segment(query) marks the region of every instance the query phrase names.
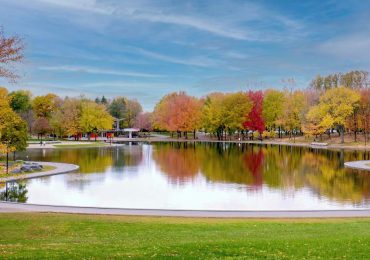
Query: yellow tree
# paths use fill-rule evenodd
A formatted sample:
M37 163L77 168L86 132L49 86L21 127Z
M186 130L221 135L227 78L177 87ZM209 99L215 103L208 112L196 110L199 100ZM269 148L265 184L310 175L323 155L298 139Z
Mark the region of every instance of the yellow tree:
M8 172L8 167L9 153L12 152L23 150L27 147L27 128L26 124L17 113L12 110L10 106L9 101L7 90L4 88L0 88L0 149L1 153L6 154L6 168Z
M73 136L77 139L78 134L82 132L82 130L80 126L81 112L81 101L77 99L72 98L68 98L66 99L65 99L61 108L62 114L63 130L65 134L69 136Z
M262 114L265 121L266 127L271 130L272 129L276 130L274 129L278 128L279 130L279 139L281 136L281 119L283 115L284 111L285 97L284 93L281 91L276 90L272 89L269 89L264 93L263 108Z
M56 108L57 104L57 96L54 94L49 93L49 94L42 96L38 96L33 99L32 103L32 107L35 114L38 117L50 118L50 117L52 113Z
M281 122L286 130L289 132L291 138L293 136L295 137L296 132L301 129L301 125L303 117L303 113L305 106L305 98L303 92L299 91L296 91L292 92L286 92L285 95L285 100L283 108L284 108L281 120Z
M94 103L96 102L84 100L82 103L81 110L80 127L84 132L88 133L89 139L91 133L96 133L100 130L112 129L113 122L113 118L107 111L105 105Z
M252 103L249 98L247 94L242 92L238 92L234 93L212 93L208 95L205 101L203 109L203 126L207 131L212 133L216 133L219 140L222 139L223 135L227 133L232 133L243 129L243 124L246 118L252 107Z
M225 94L223 93L211 93L206 97L202 111L202 126L207 132L216 134L219 140L221 140L224 129L223 107L222 105Z
M357 105L360 99L360 95L356 92L348 88L342 87L338 87L340 88L335 88L327 90L320 98L320 106L323 111L323 113L331 117L332 126L337 126L341 136L341 143L344 143L344 134L346 119L354 113L355 106Z
M303 132L308 135L320 136L320 139L322 139L322 134L333 125L333 121L331 116L327 114L325 114L325 112L320 105L316 105L316 106L311 107L305 117L305 121L302 127Z

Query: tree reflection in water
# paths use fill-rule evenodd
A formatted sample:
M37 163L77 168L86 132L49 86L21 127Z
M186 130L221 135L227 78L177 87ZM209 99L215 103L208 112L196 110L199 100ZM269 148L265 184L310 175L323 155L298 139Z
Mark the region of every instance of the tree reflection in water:
M2 189L0 192L0 201L19 202L23 203L27 202L27 193L26 184L21 182L20 183L14 182L9 182L5 183L2 183Z
M161 143L126 146L118 148L64 149L43 150L28 152L31 160L57 161L78 164L81 168L81 173L96 173L100 175L93 178L86 176L68 180L69 184L77 186L81 189L89 182L93 181L98 182L105 178L105 173L109 172L117 176L117 180L122 177L122 173L134 174L151 172L152 166L151 160L158 166L160 174L165 175L170 184L181 185L202 180L210 184L215 183L236 184L248 191L263 192L265 187L279 192L293 194L298 190L307 189L311 191L318 197L323 197L341 203L350 203L354 205L370 204L370 172L365 172L347 169L342 166L345 161L370 159L370 152L317 149L290 146L254 145L223 143L178 143ZM11 187L25 197L26 191L25 187Z
M195 178L200 173L209 183L221 183L244 184L248 190L260 190L263 185L267 185L269 188L291 192L304 188L310 189L318 196L324 196L338 202L349 202L359 205L370 198L370 173L347 169L343 167L344 161L369 159L369 152L334 151L323 149L316 149L288 146L254 145L223 143L202 143L198 144L190 143L160 143L153 152L153 159L159 166L161 170L172 183L184 183Z

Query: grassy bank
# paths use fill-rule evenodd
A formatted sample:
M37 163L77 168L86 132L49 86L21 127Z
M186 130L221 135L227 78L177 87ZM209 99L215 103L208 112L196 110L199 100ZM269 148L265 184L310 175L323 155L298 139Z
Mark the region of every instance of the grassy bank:
M370 255L370 219L278 220L240 220L137 217L117 216L105 216L29 213L0 214L0 249L1 255L7 258L90 258L147 257L162 257L175 256L183 258L222 258L226 257L263 258L284 258L311 259L320 257L326 259L339 258L364 259Z
M43 170L37 170L30 172L15 173L11 173L11 170L15 167L11 167L9 168L9 172L10 173L6 174L6 168L3 166L0 167L0 179L3 178L12 177L25 176L25 175L34 173L50 171L55 169L56 167L48 165L44 165L42 169ZM20 164L17 164L19 168L20 166ZM12 160L11 163L13 163Z

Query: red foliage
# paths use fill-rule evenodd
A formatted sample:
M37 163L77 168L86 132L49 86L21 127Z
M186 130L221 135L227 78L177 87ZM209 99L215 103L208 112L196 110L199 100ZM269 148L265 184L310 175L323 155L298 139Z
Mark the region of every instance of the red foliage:
M253 102L253 106L251 110L247 116L247 120L243 123L244 128L249 130L263 132L265 129L265 125L264 120L262 116L263 94L262 91L258 91L252 92L254 91L249 91L248 93L249 99Z
M257 153L252 150L252 152L251 153L247 153L244 157L245 163L250 172L251 172L253 180L253 186L257 188L262 187L263 183L263 168L264 154L262 150L260 149Z

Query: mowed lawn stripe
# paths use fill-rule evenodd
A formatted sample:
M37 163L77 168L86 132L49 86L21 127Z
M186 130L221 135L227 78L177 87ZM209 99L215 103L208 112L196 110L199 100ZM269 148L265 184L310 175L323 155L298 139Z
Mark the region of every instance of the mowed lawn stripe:
M133 257L137 258L176 256L182 258L284 258L310 259L319 257L327 259L348 257L346 258L366 259L370 254L370 219L275 219L271 220L239 219L213 219L149 217L83 215L70 214L29 213L0 214L0 253L3 258L96 258Z

